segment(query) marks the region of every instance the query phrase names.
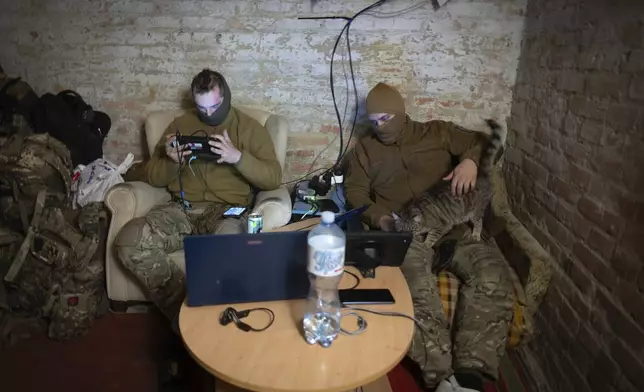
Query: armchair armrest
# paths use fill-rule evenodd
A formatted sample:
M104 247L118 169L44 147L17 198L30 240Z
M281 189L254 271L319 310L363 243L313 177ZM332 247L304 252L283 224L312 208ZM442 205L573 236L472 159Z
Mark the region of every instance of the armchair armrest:
M129 299L143 297L143 294L130 283L132 280L129 273L117 258L113 246L114 240L124 225L134 218L144 216L152 207L169 201L172 196L163 188L155 188L144 182L134 181L114 185L106 195L105 204L111 213L111 220L108 231L106 246L106 275L108 295L110 299L124 301Z
M125 214L130 217L128 220L145 215L151 208L157 205L162 204L170 200L171 196L165 188L160 188L154 187L144 182L136 181L120 183L110 189L105 199L105 203L112 215Z
M285 187L281 187L274 190L257 192L254 208L251 212L261 214L263 217L263 230L268 231L285 225L290 221L292 212L292 205L290 196L288 191Z
M529 272L524 284L525 299L529 316L534 316L546 292L552 277L552 268L554 261L548 253L513 214L509 205L506 186L500 171L500 165L495 168L492 178L494 190L491 205L491 211L493 216L502 223L503 228L511 242L526 256L529 262Z
M126 223L136 217L144 216L153 206L165 203L170 200L171 196L164 188L156 188L146 183L138 181L119 183L111 188L107 194L105 200L105 204L111 213L111 220L108 232L107 243L107 252L106 259L112 260L112 244L116 236Z

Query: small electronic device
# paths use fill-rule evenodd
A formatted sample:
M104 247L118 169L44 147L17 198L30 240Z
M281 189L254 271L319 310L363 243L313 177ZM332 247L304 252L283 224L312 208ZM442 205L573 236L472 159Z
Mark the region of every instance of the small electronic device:
M195 156L197 159L212 160L217 160L222 157L211 150L211 147L208 143L210 139L206 136L186 136L180 135L177 140L178 145L183 146L188 149L192 152L191 156Z
M227 217L238 217L242 215L246 210L246 207L232 207L225 211L223 215Z
M369 259L378 264L375 266L390 266L399 267L403 262L412 239L412 234L407 232L387 232L372 230L374 231L346 232L347 243L346 248L347 253L346 257L348 265L356 265L369 264Z
M327 195L331 187L331 173L330 171L320 176L314 176L309 182L308 187L314 190L316 195L323 196Z
M394 298L389 289L347 289L343 290L339 290L339 299L342 305L367 305L390 304L394 304L395 302Z
M347 241L346 248L345 265L354 265L366 279L375 277L375 271L378 266L392 266L396 267L400 266L403 262L412 239L412 233L406 232L387 232L374 230L372 231L347 231L346 236Z

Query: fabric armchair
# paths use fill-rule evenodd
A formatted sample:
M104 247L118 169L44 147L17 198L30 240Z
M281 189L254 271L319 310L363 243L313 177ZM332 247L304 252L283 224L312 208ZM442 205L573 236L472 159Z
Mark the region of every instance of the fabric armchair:
M133 276L122 265L113 248L114 239L123 226L133 218L144 216L152 207L169 201L171 196L165 188L154 187L144 182L134 181L119 184L111 189L106 196L105 203L112 215L107 239L106 266L107 294L116 310L124 303L134 301L147 301L146 296ZM269 230L283 226L290 221L292 206L288 190L284 186L274 190L257 192L252 212L262 214L264 229ZM289 125L285 117L254 108L235 106L240 110L265 126L271 136L279 163L284 168ZM186 111L181 110L152 112L147 118L145 124L146 142L150 155L171 122ZM170 255L180 268L185 271L185 262L182 250Z

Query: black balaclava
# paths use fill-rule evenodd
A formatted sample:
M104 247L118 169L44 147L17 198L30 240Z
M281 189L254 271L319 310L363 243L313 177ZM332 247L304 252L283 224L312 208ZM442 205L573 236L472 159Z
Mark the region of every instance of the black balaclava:
M380 113L395 114L394 118L379 127L374 127L375 134L383 144L392 144L402 135L406 122L406 114L404 100L399 92L394 88L384 83L378 83L369 93L366 100L366 108L368 114Z
M217 126L223 123L226 119L230 111L231 107L231 92L223 75L217 73L220 78L221 78L223 86L223 101L220 107L214 112L209 116L201 111L197 109L197 115L201 122L207 125L212 126ZM221 88L219 93L222 93Z

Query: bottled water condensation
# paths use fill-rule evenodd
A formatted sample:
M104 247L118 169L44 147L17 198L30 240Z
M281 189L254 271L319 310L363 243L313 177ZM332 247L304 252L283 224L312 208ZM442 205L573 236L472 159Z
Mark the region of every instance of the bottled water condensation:
M337 337L340 331L341 309L338 292L339 285L344 269L346 242L346 237L344 233L335 222L335 216L331 211L326 211L322 213L321 223L309 232L308 239L308 261L307 266L310 283L310 288L303 320L303 328L306 341L310 344L319 344L324 347L328 347Z

